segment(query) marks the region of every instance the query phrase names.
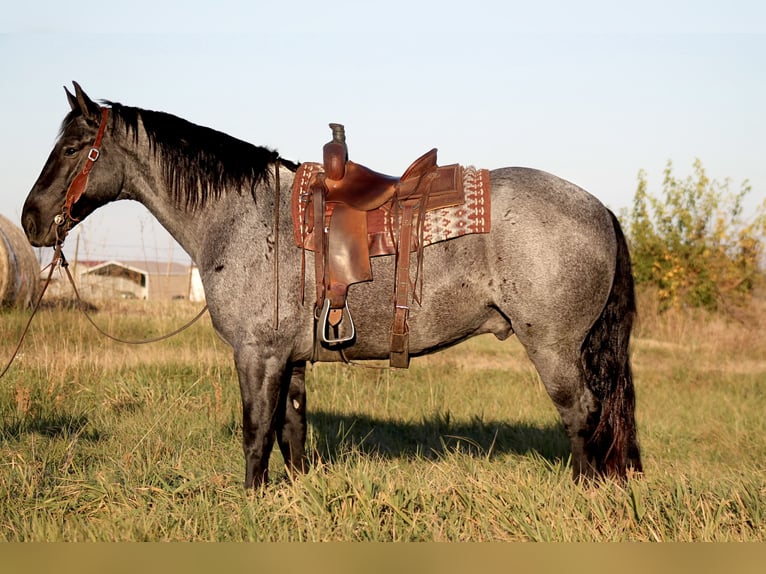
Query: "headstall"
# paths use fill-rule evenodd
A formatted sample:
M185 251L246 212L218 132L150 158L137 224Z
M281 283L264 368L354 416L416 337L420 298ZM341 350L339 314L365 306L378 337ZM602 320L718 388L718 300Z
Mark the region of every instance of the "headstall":
M80 198L87 187L89 175L95 163L100 158L100 149L105 131L108 115L108 108L101 106L101 120L96 137L88 153L84 164L81 170L72 181L67 190L65 201L61 214L57 215L54 221L59 227L77 220L72 217L71 212L72 207ZM68 228L64 230L64 235L66 235Z

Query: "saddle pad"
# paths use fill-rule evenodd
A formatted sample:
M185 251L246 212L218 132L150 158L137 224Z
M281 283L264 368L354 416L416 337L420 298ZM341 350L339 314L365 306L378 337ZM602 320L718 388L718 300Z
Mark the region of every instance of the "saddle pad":
M489 171L470 166L462 168L464 203L430 210L426 212L423 228L423 246L473 233L489 233L491 216L490 184ZM298 168L292 188L292 209L294 237L297 247L313 250L313 221L310 213L307 214L306 207L311 198L309 185L314 175L323 171L323 164L307 161ZM370 252L371 256L391 254L396 252L392 239L393 235L392 228L395 217L388 204L378 209L367 212Z
M465 197L465 204L427 211L425 220L423 235L424 246L464 235L476 233L489 233L491 220L490 185L489 171L485 169L477 169L472 166L463 168L463 185Z

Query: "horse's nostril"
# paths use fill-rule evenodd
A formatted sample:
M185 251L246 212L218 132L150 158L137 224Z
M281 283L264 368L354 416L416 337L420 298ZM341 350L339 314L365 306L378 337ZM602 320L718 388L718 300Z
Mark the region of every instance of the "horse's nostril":
M36 222L34 216L30 214L26 214L22 219L22 225L25 232L28 238L35 236L37 231L37 227Z

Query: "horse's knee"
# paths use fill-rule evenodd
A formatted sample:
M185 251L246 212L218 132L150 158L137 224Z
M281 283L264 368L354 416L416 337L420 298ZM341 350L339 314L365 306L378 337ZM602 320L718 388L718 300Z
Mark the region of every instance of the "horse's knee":
M292 368L287 390L287 400L288 412L292 412L300 417L305 419L306 411L305 367L305 365L300 365Z

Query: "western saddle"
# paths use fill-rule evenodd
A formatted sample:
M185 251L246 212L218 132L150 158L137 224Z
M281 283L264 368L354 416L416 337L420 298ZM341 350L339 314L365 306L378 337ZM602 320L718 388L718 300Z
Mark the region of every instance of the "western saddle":
M341 350L355 339L356 332L347 301L348 287L353 284L372 280L370 256L394 255L396 263L393 318L390 341L390 363L392 367L407 368L409 364L408 314L411 286L415 292L419 281L422 290L422 275L423 225L427 211L464 204L462 167L458 165L436 166L437 149L432 149L412 163L400 178L381 174L349 160L344 126L332 123L332 140L323 147L323 164L304 163L296 174L294 190L293 215L297 243L303 250L301 299L305 280L305 250L315 251L316 299L316 340L329 349ZM411 282L412 253L416 253L416 279ZM419 302L419 295L413 292L413 299Z

